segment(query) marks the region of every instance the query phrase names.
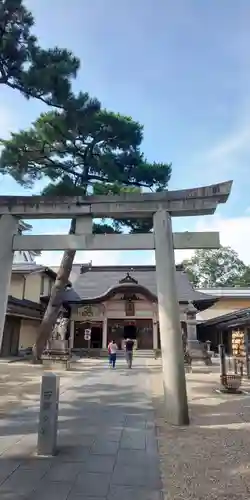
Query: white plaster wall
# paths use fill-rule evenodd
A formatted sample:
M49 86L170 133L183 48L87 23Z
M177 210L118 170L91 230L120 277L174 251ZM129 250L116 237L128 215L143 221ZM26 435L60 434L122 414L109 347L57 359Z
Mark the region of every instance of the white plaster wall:
M29 347L32 347L35 342L37 338L37 334L39 325L39 321L28 319L22 319L21 324L19 340L19 349L25 349Z
M23 276L15 274L12 273L10 287L9 294L16 298L21 299L23 298L24 283L24 279Z
M197 320L203 321L224 315L241 309L250 307L250 300L248 299L221 298L212 306L204 311L197 314Z

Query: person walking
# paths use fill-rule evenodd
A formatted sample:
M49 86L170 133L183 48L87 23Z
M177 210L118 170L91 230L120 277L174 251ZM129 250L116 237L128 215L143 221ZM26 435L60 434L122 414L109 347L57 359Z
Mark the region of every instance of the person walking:
M133 350L135 342L131 339L127 338L125 342L125 355L128 367L130 369L132 368L133 354Z
M115 368L116 364L117 353L118 347L115 341L113 340L109 343L108 347L109 357L109 365L114 368Z

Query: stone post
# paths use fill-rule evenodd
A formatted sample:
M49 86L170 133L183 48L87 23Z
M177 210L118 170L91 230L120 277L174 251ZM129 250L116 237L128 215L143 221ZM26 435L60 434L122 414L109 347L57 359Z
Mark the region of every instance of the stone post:
M246 328L244 329L244 333L245 351L245 359L246 367L247 377L249 380L250 376L250 368L249 351L249 345L248 332L248 328Z
M176 284L176 276L173 241L172 227L170 214L163 210L159 210L154 215L154 226L156 269L160 331L163 369L163 380L165 396L166 419L168 423L175 425L188 425L189 421L184 362L180 316L180 312Z
M14 253L12 249L12 245L13 237L18 231L18 219L11 215L7 214L1 216L0 221L0 350L1 352L2 345L6 311L7 308L9 291L11 279L13 259Z
M59 395L59 376L52 373L47 373L42 376L42 380L40 400L39 424L38 431L37 454L40 455L56 455L57 435L58 417Z
M220 373L221 377L225 377L226 375L227 370L226 369L226 363L225 346L222 344L220 344L219 347L220 365Z

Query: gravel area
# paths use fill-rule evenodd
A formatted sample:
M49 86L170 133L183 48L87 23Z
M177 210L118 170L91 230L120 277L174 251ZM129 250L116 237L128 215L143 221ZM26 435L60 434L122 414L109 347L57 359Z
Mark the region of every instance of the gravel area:
M167 424L164 419L164 407L162 377L160 361L149 361L148 365L151 371L151 386L156 417L162 476L165 493L165 500L214 499L241 500L250 498L250 393L250 385L248 381L244 382L243 387L246 392L241 395L227 395L216 392L219 388L219 376L218 367L213 367L209 369L202 367L195 368L192 374L186 374L191 422L189 427L174 427Z

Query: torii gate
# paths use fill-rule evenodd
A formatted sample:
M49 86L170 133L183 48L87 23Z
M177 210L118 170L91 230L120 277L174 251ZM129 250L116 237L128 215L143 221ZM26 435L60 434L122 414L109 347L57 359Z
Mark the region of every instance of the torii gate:
M175 270L174 249L219 248L219 232L192 233L188 232L172 234L171 216L192 216L213 214L219 203L226 203L231 190L232 181L222 183L193 189L138 194L132 193L124 193L118 196L55 197L27 196L0 196L0 345L1 347L10 283L14 250L64 250L68 249L81 250L155 250L159 316L166 409L166 420L173 425L187 425L189 421L180 320L178 300L175 279ZM153 218L153 234L124 234L92 235L92 218ZM72 235L18 235L18 219L44 219L52 218L76 219L76 233Z

